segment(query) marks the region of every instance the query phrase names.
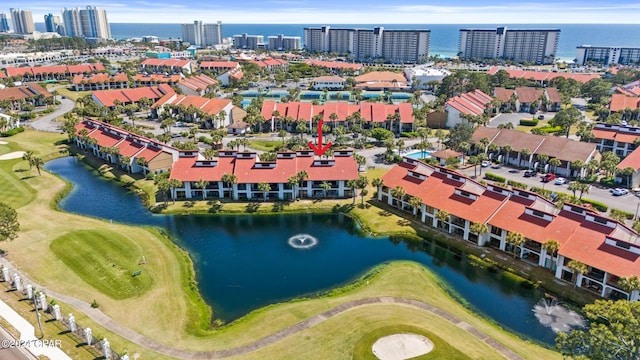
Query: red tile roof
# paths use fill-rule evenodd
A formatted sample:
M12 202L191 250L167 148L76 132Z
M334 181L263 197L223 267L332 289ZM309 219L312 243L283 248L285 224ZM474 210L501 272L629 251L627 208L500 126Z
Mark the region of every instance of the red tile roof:
M537 89L529 87L519 87L515 90L517 95L519 103L531 103L539 99L543 93L543 89Z
M494 90L494 96L504 102L508 102L509 101L511 97L515 92L514 90L502 88L497 86Z
M122 73L115 74L114 76L110 76L109 74L105 73L97 73L99 74L87 75L78 75L74 76L73 81L74 84L90 84L105 83L124 82L128 82L128 78L126 74Z
M233 69L239 67L239 63L234 61L205 61L200 64L200 68L203 69L219 68L224 69Z
M617 167L620 171L628 167L630 167L637 171L640 167L640 148L637 148L633 151L618 164Z
M531 79L539 81L548 81L554 78L559 77L570 78L582 83L585 83L592 79L597 78L601 78L600 74L567 73L552 72L534 71L528 71L512 69L503 69L508 73L511 78L518 78ZM488 73L492 75L496 73L501 69L497 67L492 67Z
M347 81L343 78L338 76L320 76L313 79L312 78L312 82L343 82Z
M85 64L64 66L64 65L45 66L35 67L22 67L18 68L12 67L7 67L6 70L8 76L30 76L48 74L53 74L62 75L66 74L73 75L87 73L94 73L104 71L104 67L100 62L95 64Z
M156 87L146 87L126 89L108 90L100 90L91 92L94 99L104 106L110 107L115 106L115 101L117 100L124 104L125 103L134 103L145 97L155 101L164 96L165 94L174 92L169 86L165 84L167 86L162 88L160 86Z
M40 94L46 97L54 96L40 85L36 83L30 83L22 86L14 87L7 87L0 90L0 100L16 100L27 99L35 97Z
M327 102L323 105L314 106L310 103L302 102L277 103L273 101L264 101L261 113L263 117L267 120L271 119L274 109L278 111L281 117L290 117L297 121L302 119L307 120L311 120L314 115L321 114L324 122L331 122L330 116L334 113L338 116L337 121L345 121L347 117L358 111L359 111L363 119L379 123L387 121L387 116L396 113L400 113L400 123L413 123L414 119L412 106L408 103L401 103L397 105L378 103L362 102L358 105L349 104L348 102Z
M160 67L160 66L167 67L183 67L187 66L190 62L189 60L171 59L165 59L147 58L140 64L144 67L145 66Z
M152 106L157 107L168 104L188 106L192 105L208 114L215 115L217 114L232 102L228 99L206 98L194 95L179 95L173 96L165 96Z
M181 74L171 74L167 75L161 74L143 74L139 73L133 76L133 82L158 83L178 83L182 78Z
M142 144L132 141L128 139L116 145L119 149L119 154L123 156L132 157L145 147Z
M217 83L217 81L204 74L200 74L195 76L183 78L179 83L179 84L188 88L194 91L205 90L209 86Z
M629 132L619 131L615 129L604 129L595 127L597 128L592 128L592 132L596 139L600 139L611 140L621 143L625 143L632 144L636 139L640 137L640 133L636 134Z
M355 81L358 83L363 82L393 82L394 79L398 82L407 82L406 77L400 73L396 73L388 71L373 71L368 73L355 77Z
M545 88L546 93L547 97L551 103L562 103L562 99L557 89L555 88Z
M331 61L324 61L309 59L304 61L306 63L312 66L314 66L331 69L343 69L355 71L359 71L363 68L362 64Z
M621 111L627 108L632 109L637 109L640 105L640 97L635 97L627 96L623 94L612 94L612 96L609 105L609 110L613 112Z
M454 97L448 100L445 104L450 106L462 113L470 115L482 115L487 105L491 102L492 98L490 96L479 90L474 90L474 91Z

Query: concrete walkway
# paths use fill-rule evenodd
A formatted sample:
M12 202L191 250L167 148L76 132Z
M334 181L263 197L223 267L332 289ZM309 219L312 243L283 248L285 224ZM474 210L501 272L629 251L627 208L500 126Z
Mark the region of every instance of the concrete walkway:
M416 300L398 297L373 297L347 302L331 309L248 344L231 349L200 352L191 351L174 348L160 343L141 334L117 322L98 309L92 308L90 304L81 300L53 291L37 284L27 278L25 274L19 272L25 284L30 283L48 296L72 306L85 314L94 321L105 328L139 345L165 355L186 360L217 359L241 355L258 350L293 335L352 309L375 304L395 304L401 306L409 306L430 312L454 324L467 332L472 336L482 341L510 360L518 360L523 358L514 352L476 328L451 314L434 306ZM17 272L12 264L5 258L0 258L0 263L9 269L11 274ZM25 331L28 324L30 333L33 337L33 327L26 322ZM5 313L0 308L0 316ZM11 322L14 327L20 328ZM56 356L51 359L58 359Z
M0 300L0 316L10 323L15 328L20 332L20 341L24 343L24 347L31 353L36 356L44 355L50 359L61 360L73 360L59 348L54 346L47 346L36 337L34 327L25 319L4 302Z

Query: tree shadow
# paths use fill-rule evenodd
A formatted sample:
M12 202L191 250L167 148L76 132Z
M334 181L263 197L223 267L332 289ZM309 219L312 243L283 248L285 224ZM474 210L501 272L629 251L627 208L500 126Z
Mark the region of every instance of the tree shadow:
M195 202L193 201L186 201L183 203L183 207L188 208L193 208L195 206Z
M345 213L350 211L356 206L353 204L345 204L343 205L337 204L333 206L332 211L337 213L340 212L341 212Z
M275 202L272 207L272 212L279 212L284 210L285 206L287 206L290 204L286 202Z
M222 210L223 205L220 201L216 200L217 201L212 201L207 203L211 205L211 206L208 210L209 213L216 213Z

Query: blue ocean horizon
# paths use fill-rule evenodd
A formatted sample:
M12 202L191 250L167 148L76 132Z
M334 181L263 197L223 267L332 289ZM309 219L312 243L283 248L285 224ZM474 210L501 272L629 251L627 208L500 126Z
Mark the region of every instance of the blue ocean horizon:
M227 24L223 22L222 27L223 37L232 37L233 35L245 33L255 35L271 36L280 34L303 37L303 28L308 27L316 27L328 25L334 28L371 28L381 26L387 29L430 29L430 47L429 54L444 57L452 57L458 53L459 30L465 28L485 28L494 29L499 26L516 29L540 28L549 29L561 29L558 45L557 58L564 60L573 60L576 56L576 47L582 45L640 47L640 24L490 24L333 24ZM181 38L181 24L121 23L110 23L112 35L114 39L125 39L150 35L158 36L160 39ZM37 31L44 31L44 23L36 23Z

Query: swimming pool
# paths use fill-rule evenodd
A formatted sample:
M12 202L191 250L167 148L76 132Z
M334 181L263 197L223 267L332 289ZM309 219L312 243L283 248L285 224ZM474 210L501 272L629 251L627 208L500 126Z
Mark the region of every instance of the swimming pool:
M403 154L403 156L408 157L414 159L430 158L430 152L428 151L417 151L406 154Z

